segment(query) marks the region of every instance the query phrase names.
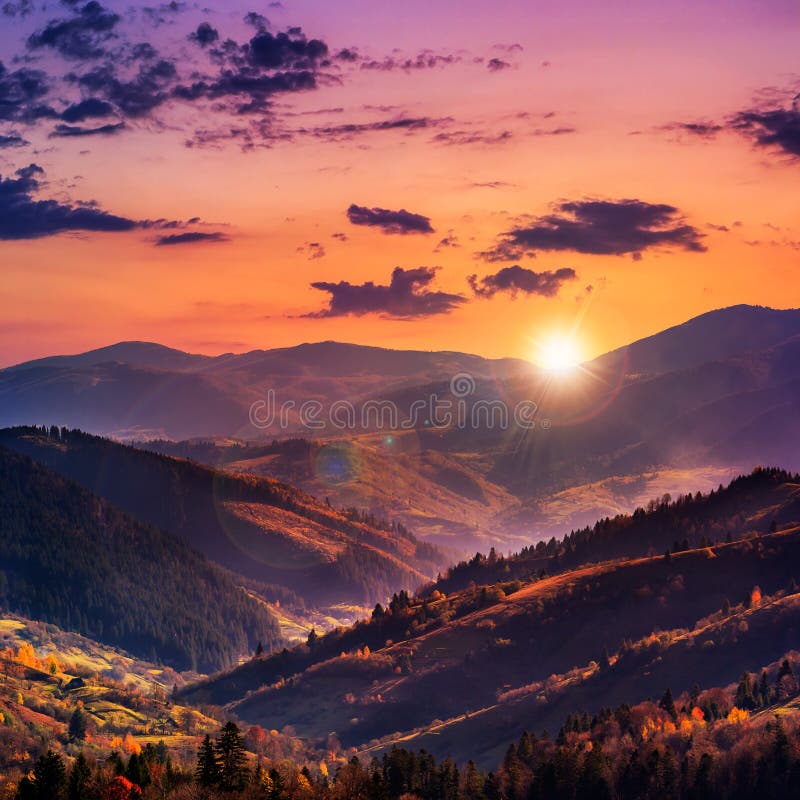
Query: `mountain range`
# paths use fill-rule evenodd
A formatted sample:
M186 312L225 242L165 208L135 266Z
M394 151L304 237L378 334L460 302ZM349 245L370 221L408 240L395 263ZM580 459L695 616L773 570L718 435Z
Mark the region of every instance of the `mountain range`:
M490 546L521 547L533 537L558 536L603 516L630 510L656 495L709 489L760 463L800 468L800 311L739 306L713 311L598 358L565 375L555 375L515 359L489 360L465 354L389 350L328 342L214 357L189 354L148 343L123 343L84 354L44 359L0 370L0 425L55 423L111 435L163 453L191 458L213 467L278 479L343 508L355 508L375 517L397 521L426 540L463 552ZM412 425L380 429L374 416L366 426L360 424L366 403L391 403L402 413L434 397L463 407L469 421L481 403L502 403L509 414L521 403L535 403L534 428L495 424L435 425L423 415ZM321 431L302 424L297 409L308 400L327 410L340 400L352 405L357 423L344 431L329 425ZM272 389L277 405L287 401L286 424L260 429L249 422L249 406L268 397ZM463 390L452 382L466 378Z

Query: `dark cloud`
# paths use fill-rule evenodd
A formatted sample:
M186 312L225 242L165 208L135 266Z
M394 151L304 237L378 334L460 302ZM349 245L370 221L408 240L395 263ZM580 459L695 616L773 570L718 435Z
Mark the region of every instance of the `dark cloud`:
M49 136L53 138L62 138L96 136L103 136L114 135L122 132L126 127L125 122L119 122L93 127L74 126L63 124L57 124Z
M201 77L189 84L175 87L172 95L184 101L233 99L233 104L228 110L238 114L262 114L270 109L272 96L279 94L316 89L318 73L328 54L328 46L320 39L308 39L300 28L290 28L285 32L273 34L265 30L259 31L243 46L229 40L211 51L221 66L218 75Z
M15 172L15 177L0 178L0 240L16 240L35 239L71 231L116 232L129 231L148 224L108 213L91 204L78 204L36 199L44 172L38 165L32 164Z
M52 20L41 30L31 35L28 40L28 47L33 50L44 48L54 49L67 59L84 60L91 60L100 58L107 54L105 44L115 36L115 29L120 20L119 15L106 9L97 0L90 0L86 4L79 7L75 3L72 17Z
M269 25L268 19L263 15L257 12L248 12L244 17L244 22L260 31L263 31L267 29Z
M194 42L202 47L206 47L218 41L219 39L219 32L207 22L200 23L195 31L188 36L189 40Z
M363 59L360 64L360 69L378 71L404 71L408 72L439 68L453 65L462 62L462 55L450 53L439 53L429 50L424 50L414 56L407 56L395 55L386 57L382 59ZM340 52L353 53L356 51L349 50Z
M5 2L0 8L0 13L7 17L25 17L32 12L34 8L32 0L16 0L16 2Z
M504 144L512 139L514 134L509 130L504 130L497 132L491 132L476 130L450 130L438 133L430 140L434 143L451 146L493 145Z
M731 123L733 128L750 136L757 146L779 150L793 157L800 157L800 94L793 98L790 108L771 106L767 106L738 113L732 118Z
M380 228L385 234L400 234L421 233L426 234L434 232L429 218L420 214L413 213L403 209L396 211L376 207L370 208L352 204L347 210L347 216L350 222L355 225L367 226Z
M509 68L512 66L510 63L499 58L491 58L486 65L488 70L494 72L501 71Z
M713 122L701 121L697 122L675 122L660 126L660 130L667 131L672 131L680 133L685 133L699 138L708 139L714 138L718 133L724 130L724 126L718 124Z
M49 90L49 82L47 76L43 71L26 68L10 71L0 60L0 120L9 121L32 122L38 119L58 116L56 112L47 105L41 103Z
M305 244L297 248L297 252L306 254L309 260L314 260L324 258L326 254L324 246L319 242L306 242Z
M566 267L551 271L535 272L517 265L500 269L497 273L484 276L479 279L477 275L473 275L468 278L468 283L476 296L489 299L499 292L505 292L515 298L519 292L528 295L532 294L548 297L554 297L565 282L576 279L577 275L574 269Z
M435 277L438 268L420 267L406 270L398 266L393 270L390 285L377 285L371 281L357 285L344 281L338 283L318 282L310 284L314 288L331 294L329 308L305 316L312 318L325 318L352 315L378 314L387 317L407 319L431 316L450 312L466 301L462 296L428 289Z
M64 122L72 124L82 122L88 119L93 118L105 117L113 113L113 107L108 103L97 98L90 98L71 105L60 115Z
M415 118L401 117L396 119L386 120L380 120L363 123L349 123L327 126L319 126L312 128L300 128L293 131L293 135L307 137L327 141L349 141L363 135L376 132L406 131L410 133L439 127L450 122L448 118L439 118L421 117Z
M336 232L331 234L331 238L343 242L347 242L348 238L346 234L342 232Z
M519 185L513 183L499 180L492 181L474 182L469 185L473 188L487 188L492 189L515 188Z
M16 132L11 132L5 135L0 134L0 149L19 147L26 145L28 142Z
M165 235L158 238L155 242L156 246L172 246L199 243L217 243L230 241L228 237L224 234L217 232L206 233L202 232L184 232L182 233Z
M110 64L101 65L80 76L71 76L70 80L102 97L113 105L115 109L125 117L134 118L144 117L169 100L171 87L176 82L177 72L175 64L167 59L160 59L155 61L141 64L135 76L129 79L120 78L115 67Z
M440 240L433 252L439 252L444 249L451 248L460 248L461 245L453 230L449 230L447 235Z
M168 2L162 3L157 6L143 7L142 12L145 17L149 19L151 23L157 27L172 21L175 16L184 12L187 8L186 3L175 0Z
M530 222L503 233L495 247L478 255L488 261L509 261L532 255L537 251L570 251L602 255L640 254L646 249L675 247L694 252L704 252L703 234L684 220L677 208L664 204L652 204L636 199L615 200L588 200L563 202L557 205L554 213L534 218Z

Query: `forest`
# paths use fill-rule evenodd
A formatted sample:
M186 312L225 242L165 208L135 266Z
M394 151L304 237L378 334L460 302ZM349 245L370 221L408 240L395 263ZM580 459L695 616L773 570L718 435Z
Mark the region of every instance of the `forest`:
M266 606L252 599L238 586L232 576L176 538L135 519L72 482L22 456L0 446L0 608L78 632L180 670L211 671L231 666L242 653L252 652L260 642L271 649L281 641L277 622Z

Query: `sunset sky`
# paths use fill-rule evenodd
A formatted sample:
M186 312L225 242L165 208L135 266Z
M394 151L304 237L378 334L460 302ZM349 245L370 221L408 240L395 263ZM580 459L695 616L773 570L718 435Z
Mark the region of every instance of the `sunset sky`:
M711 309L739 303L800 307L800 60L800 12L796 0L577 2L287 0L260 5L235 2L132 4L112 2L0 0L0 365L137 338L211 354L331 339L400 348L461 350L489 356L533 356L537 342L574 331L583 358L593 356Z

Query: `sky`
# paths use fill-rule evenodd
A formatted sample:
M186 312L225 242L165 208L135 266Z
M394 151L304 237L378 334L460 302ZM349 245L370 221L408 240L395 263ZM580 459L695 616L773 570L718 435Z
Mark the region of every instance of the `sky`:
M123 340L146 340L209 355L331 339L396 348L451 350L535 359L542 342L570 337L582 358L592 357L712 309L740 303L800 307L800 64L797 57L800 11L795 0L540 2L320 0L138 4L76 0L0 0L0 366L55 353L78 352Z

